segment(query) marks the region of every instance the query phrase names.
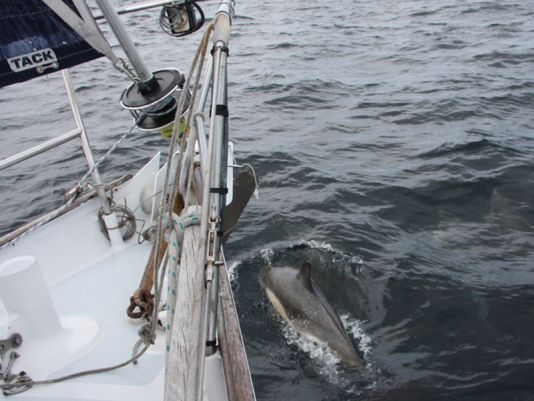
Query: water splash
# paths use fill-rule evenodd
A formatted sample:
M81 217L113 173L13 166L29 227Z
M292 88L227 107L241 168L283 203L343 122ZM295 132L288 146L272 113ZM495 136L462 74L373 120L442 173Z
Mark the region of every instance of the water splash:
M358 345L358 349L362 352L367 366L370 367L371 365L370 359L371 360L373 340L364 330L364 321L352 318L349 314L340 315L341 322L351 337L357 341Z
M274 255L274 250L271 248L261 249L260 254L261 258L270 266L272 263L272 262Z
M300 240L302 241L298 242L297 246L303 246L303 245L312 249L323 250L321 251L332 252L337 252L333 247L331 244L325 242L313 240Z
M303 335L296 331L291 325L284 321L283 323L282 333L289 345L295 346L308 355L312 363L319 373L331 383L337 385L341 385L341 377L340 373L341 369L340 364L340 360L333 352L326 343L312 340L310 337Z
M348 387L352 387L352 379L345 375L344 366L339 358L326 343L315 340L298 332L287 322L280 320L282 325L282 333L288 345L295 346L303 352L308 355L313 366L318 372L323 377L331 384L344 387L352 393L360 393L356 388L349 389ZM353 338L358 342L358 349L363 353L365 365L368 369L372 367L371 359L373 339L364 331L364 322L360 320L352 318L347 314L340 316L342 323L349 334Z
M228 275L230 283L232 283L237 280L238 276L238 267L243 263L239 261L233 261L228 267Z

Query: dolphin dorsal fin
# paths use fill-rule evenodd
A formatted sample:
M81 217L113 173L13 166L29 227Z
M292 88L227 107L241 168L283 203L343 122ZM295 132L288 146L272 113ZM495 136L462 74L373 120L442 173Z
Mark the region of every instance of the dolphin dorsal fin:
M311 266L309 263L305 263L299 268L298 278L301 284L306 288L310 290L312 290L311 277Z

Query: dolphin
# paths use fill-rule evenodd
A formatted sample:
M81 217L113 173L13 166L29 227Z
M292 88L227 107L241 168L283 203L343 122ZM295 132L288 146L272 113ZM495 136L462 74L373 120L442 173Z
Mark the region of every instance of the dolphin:
M317 342L326 343L339 357L346 365L353 367L362 367L363 363L356 351L338 316L324 296L320 289L316 286L311 278L311 267L310 263L304 263L299 269L292 267L270 267L264 270L261 280L269 300L277 312L297 331Z

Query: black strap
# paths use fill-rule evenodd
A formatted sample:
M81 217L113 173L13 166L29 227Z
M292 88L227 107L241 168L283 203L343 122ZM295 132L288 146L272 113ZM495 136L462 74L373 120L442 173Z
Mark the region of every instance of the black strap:
M217 106L216 104L215 113L217 115L222 116L226 118L229 116L229 111L227 106L222 104L218 104Z
M215 193L219 194L224 195L228 193L228 188L226 187L211 187L210 189L210 193Z
M229 47L227 46L223 46L225 47L221 47L221 50L227 54L228 57L229 55ZM213 56L215 51L215 46L213 46L210 51L211 56Z

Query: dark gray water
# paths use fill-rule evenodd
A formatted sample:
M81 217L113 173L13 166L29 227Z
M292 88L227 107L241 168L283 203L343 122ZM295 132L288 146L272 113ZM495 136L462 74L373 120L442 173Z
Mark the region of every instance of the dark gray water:
M261 182L260 200L251 202L225 251L233 265L234 287L258 400L534 400L534 177L534 1L406 1L268 2L252 0L238 3L230 52L230 93L231 133L241 162L253 163ZM299 264L308 259L314 265L314 277L345 322L367 365L364 371L347 370L325 349L298 336L274 315L258 283L261 268L268 265ZM50 158L1 173L3 231L61 202L61 191L73 184L85 168L70 144ZM53 133L44 123L70 129L56 114L69 108L59 93L60 77L50 76L38 89L26 84L0 91L0 103L4 110L0 148L2 157ZM116 101L126 82L109 68L102 60L76 69L73 78L82 85L78 93L98 155L105 151L128 125ZM129 24L153 68L171 64L187 70L199 34L166 47L163 34L144 36L158 31L154 13L146 13L140 20ZM106 166L106 177L114 177L142 164L166 143L155 135L135 134ZM33 130L20 131L24 119Z

